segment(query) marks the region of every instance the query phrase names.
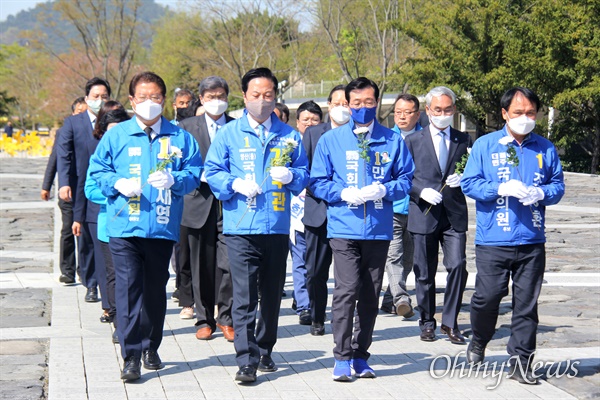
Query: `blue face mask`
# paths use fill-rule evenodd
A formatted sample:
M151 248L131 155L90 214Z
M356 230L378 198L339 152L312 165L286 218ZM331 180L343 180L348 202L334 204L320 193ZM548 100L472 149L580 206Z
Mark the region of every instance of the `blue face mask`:
M366 107L358 108L360 109L351 108L351 117L356 123L363 124L371 123L370 122L375 119L377 106L370 108Z

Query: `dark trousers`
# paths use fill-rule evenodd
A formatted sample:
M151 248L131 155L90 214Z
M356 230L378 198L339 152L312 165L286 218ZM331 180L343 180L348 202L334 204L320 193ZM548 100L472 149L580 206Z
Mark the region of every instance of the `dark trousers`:
M94 233L92 236L94 253L94 272L101 296L101 305L104 310L108 310L110 309L107 290L107 274L106 265L104 261L105 256L102 247L102 242L98 239L97 232L97 223L93 222L86 222L90 231Z
M105 293L102 293L102 286L100 286L102 295L103 304L103 308L108 309L109 316L113 317L113 322L116 314L115 291L115 274L114 265L112 260L112 256L108 242L99 241L99 246L102 252L103 256L104 265L106 273L105 279L106 281L105 288ZM104 302L105 296L107 301L107 308L104 307Z
M96 276L95 269L94 238L97 240L97 230L91 230L88 222L81 222L81 234L78 241L79 247L79 258L80 278L83 285L87 288L97 288L98 284Z
M406 281L408 276L413 268L413 244L412 237L407 229L408 215L395 213L393 217L393 238L390 244L386 266L386 271L389 283L383 297L382 306L390 309L401 301L407 301L411 304L411 300L407 290Z
M66 202L59 198L58 201L58 206L61 211L61 222L62 220L60 239L60 248L59 252L61 274L65 275L69 277L75 278L76 266L76 238L73 234L72 228L73 222L73 206L72 202Z
M179 294L179 307L194 307L193 279L189 252L183 251L181 249L189 244L181 242L181 227L180 229L180 242L176 244L177 249L174 249L175 256L178 261L176 263L176 280L175 284Z
M293 285L294 289L293 293L293 297L296 302L296 312L299 316L302 312L302 311L310 309L310 304L306 281L307 281L307 272L305 263L306 249L306 244L304 232L295 231L291 234L295 235L295 244L290 240L289 246L292 259L292 269Z
M323 324L325 320L328 291L327 283L329 278L329 270L332 260L332 252L327 235L327 222L318 227L305 226L305 232L306 250L305 254L306 272L306 284L309 296L312 321Z
M441 244L443 253L443 263L448 273L445 291L442 318L442 324L452 328L458 328L457 320L461 305L468 274L466 268L466 232L458 232L454 230L446 218L444 218L445 222L440 222L437 229L433 233L427 234L420 234L412 233L414 248L414 271L416 279L416 296L418 305L416 309L420 312L419 326L423 329L436 329L435 315L436 307L436 291L435 280L438 264L439 245Z
M183 269L191 270L193 299L195 304L197 321L195 326L202 327L210 327L214 332L217 323L227 326L232 326L231 312L233 301L233 291L226 244L222 229L222 222L217 221L217 211L209 215L207 220L202 228L198 229L181 226L180 231L180 263ZM218 315L215 319L215 305L218 305Z
M132 356L141 357L142 351L148 349L157 350L162 342L164 321L166 312L166 287L169 277L169 262L174 242L169 240L132 237L125 238L110 238L109 244L115 268L115 278L117 321L117 330L123 359Z
M285 279L289 235L275 234L269 235L226 235L226 240L230 264L233 287L233 307L232 311L233 325L235 333L234 344L236 352L236 361L239 366L250 365L257 366L261 355L270 355L277 340L278 321L282 292ZM261 294L260 303L260 311L257 310L259 301L258 296L259 290Z
M379 298L389 245L390 241L378 240L353 240L332 238L329 242L333 251L335 284L332 303L332 327L335 346L333 352L336 360L348 360L356 358L368 359L370 355L368 350L372 342L372 337L375 323L378 312Z
M512 305L513 311L511 325L511 336L508 342L507 351L512 356L519 356L525 366L529 357L536 349L536 335L538 324L538 299L541 289L545 267L545 247L543 243L539 244L504 247L476 245L476 263L477 271L475 291L471 301L471 322L474 340L483 345L487 345L494 335L501 299L508 294L509 277L513 280L512 295Z

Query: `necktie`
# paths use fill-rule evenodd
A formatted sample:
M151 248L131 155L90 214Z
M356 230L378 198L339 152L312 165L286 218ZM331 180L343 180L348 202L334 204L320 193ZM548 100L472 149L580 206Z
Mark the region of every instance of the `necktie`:
M211 129L209 133L211 143L213 142L219 127L217 123L215 122L214 121L211 125Z
M265 134L264 132L265 128L261 123L259 126L258 124L259 136L259 137L262 143L264 144L265 142Z
M147 135L150 142L152 139L152 128L150 127L146 127L144 130L144 131Z
M438 150L438 157L439 163L442 173L444 172L446 167L448 155L448 150L446 146L445 139L445 132L441 131L440 130L439 136L440 134L440 138Z

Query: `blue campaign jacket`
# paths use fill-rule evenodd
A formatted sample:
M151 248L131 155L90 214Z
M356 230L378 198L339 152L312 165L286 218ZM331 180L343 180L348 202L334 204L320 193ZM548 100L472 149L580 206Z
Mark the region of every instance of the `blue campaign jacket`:
M518 168L506 163L507 145L500 144L499 140L508 135L505 126L503 129L486 135L478 139L474 144L461 181L461 187L464 194L476 200L476 245L511 246L542 243L546 241L544 228L545 222L545 207L558 203L564 194L565 188L562 168L556 149L550 141L536 134L531 134L523 141L521 147L513 139L519 161ZM531 206L523 206L516 197L499 197L498 188L501 183L511 179L521 180L527 186L539 186L545 194L544 199Z
M393 207L394 213L407 215L409 207L410 199L410 195L407 195L406 197L400 200L393 201ZM398 135L404 140L401 135L402 135L400 128L395 124L391 129L393 131ZM415 128L415 132L419 131L423 129L421 125L417 122Z
M270 114L272 125L264 146L249 123L246 109L242 117L228 123L220 129L209 149L205 163L205 175L211 189L217 198L223 202L223 211L224 233L240 235L281 234L289 235L290 225L290 205L291 195L298 195L308 183L308 161L299 133L289 126L281 122L274 113ZM294 176L290 184L282 185L268 178L271 159L280 154L285 145L285 139L293 139L299 144L291 155L292 162L287 166ZM237 178L254 180L258 185L262 185L262 193L247 203L247 197L234 191L231 184Z
M108 242L109 238L106 233L107 219L107 211L106 209L107 199L94 179L90 178L89 169L85 181L84 192L87 199L96 204L100 205L99 212L97 218L97 236L100 241L104 242Z
M393 201L405 198L410 190L414 167L412 157L405 144L396 133L376 122L369 143L370 167L367 171L365 160L360 158L357 138L353 131L355 127L353 121L324 134L318 142L313 159L309 186L315 196L328 202L327 216L328 220L328 237L363 240L391 240L393 228ZM363 187L376 181L380 182L388 189L385 197L379 202L370 201L366 203L366 221L364 205L350 206L341 199L341 191L349 186Z
M194 189L199 185L202 168L202 162L197 143L191 134L173 125L162 116L161 132L150 142L146 134L138 125L135 118L121 123L105 133L90 161L90 178L97 182L102 192L107 198L107 227L106 232L109 237L136 237L175 240L179 240L179 231L183 207L183 196ZM176 149L181 149L182 158L175 157L165 168L173 175L174 183L169 190L159 190L147 183L148 176L153 168ZM115 182L122 178L138 178L144 190L140 197L127 198L118 192L114 187Z

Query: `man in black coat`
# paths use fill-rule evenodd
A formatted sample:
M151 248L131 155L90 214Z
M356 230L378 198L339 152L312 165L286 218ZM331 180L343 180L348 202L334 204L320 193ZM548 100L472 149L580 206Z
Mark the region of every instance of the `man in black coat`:
M203 175L199 187L184 197L184 208L180 233L180 259L181 269L191 269L193 300L196 308L197 328L196 339L207 340L211 338L217 327L222 331L225 339L232 342L234 338L231 313L233 298L231 275L223 231L222 206L213 194ZM206 111L203 115L185 119L179 122L179 126L192 134L199 144L201 156L204 161L209 147L221 127L233 119L226 114L229 89L227 82L219 76L211 76L202 80L199 86L199 98ZM192 300L183 298L184 291L180 290L180 305L186 306ZM218 316L214 315L215 304L218 306Z
M328 295L327 282L329 278L329 270L332 260L332 253L327 236L327 205L324 201L313 196L312 192L307 188L305 200L303 222L305 226L306 253L305 262L307 271L306 282L309 295L312 323L310 331L312 335L324 335L325 314ZM329 122L307 128L303 136L303 144L306 151L310 167L318 140L324 133L347 123L350 118L350 110L345 95L345 85L338 85L331 90L328 99Z
M407 228L412 235L414 243L414 271L416 278L417 309L420 313L421 341L434 341L436 325L435 315L436 305L435 275L437 270L439 246L441 243L444 257L443 262L448 272L442 317L441 332L447 335L452 343L464 344L465 340L458 328L457 319L467 278L466 261L466 233L468 225L467 207L465 198L460 187L461 174L455 174L456 163L472 146L472 140L470 136L451 127L456 110L454 93L448 88L441 86L433 89L426 95L426 111L431 123L422 130L406 137L405 141L415 163L415 169L411 189Z

